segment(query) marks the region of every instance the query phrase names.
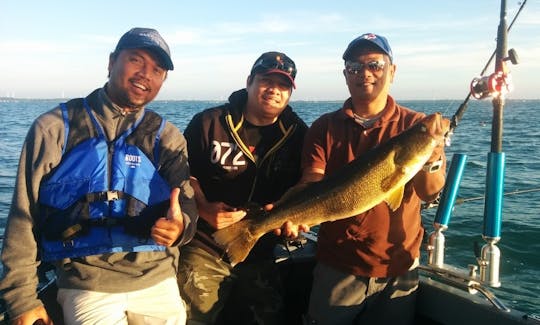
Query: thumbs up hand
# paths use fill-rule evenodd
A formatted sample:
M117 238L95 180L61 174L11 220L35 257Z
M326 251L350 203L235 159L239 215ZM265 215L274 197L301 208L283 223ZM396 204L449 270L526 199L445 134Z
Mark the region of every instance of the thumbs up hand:
M170 206L166 217L159 218L155 223L151 230L151 238L158 244L170 247L178 240L184 229L183 217L179 201L180 188L172 188L170 199Z

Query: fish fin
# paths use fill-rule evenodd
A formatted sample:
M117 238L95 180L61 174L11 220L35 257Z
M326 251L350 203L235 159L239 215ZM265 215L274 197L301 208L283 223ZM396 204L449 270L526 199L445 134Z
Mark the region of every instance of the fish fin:
M404 190L404 186L401 186L389 194L385 200L385 201L388 205L392 211L395 211L401 204L403 198Z
M250 226L253 222L253 220L246 219L248 220L242 220L228 227L215 231L212 236L217 243L224 248L229 258L229 260L232 266L244 261L260 236L254 236L250 231Z

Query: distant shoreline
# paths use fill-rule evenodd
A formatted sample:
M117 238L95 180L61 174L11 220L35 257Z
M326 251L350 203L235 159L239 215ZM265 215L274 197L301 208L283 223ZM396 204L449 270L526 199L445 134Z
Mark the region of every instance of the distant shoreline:
M0 102L17 101L60 101L60 102L69 100L72 98L29 98L7 97L0 97ZM175 102L173 101L182 102L224 102L227 100L221 99L159 99L154 102ZM396 98L397 101L462 101L464 98L460 98L424 99L402 99ZM291 100L292 103L297 102L343 102L345 98L343 99L303 99ZM521 98L506 98L506 101L536 101L540 100L540 98L535 99L529 98L519 99Z

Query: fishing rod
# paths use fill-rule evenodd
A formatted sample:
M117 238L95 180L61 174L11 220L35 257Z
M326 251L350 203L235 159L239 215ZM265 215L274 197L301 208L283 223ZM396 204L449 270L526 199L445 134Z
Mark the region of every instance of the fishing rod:
M482 78L475 78L471 84L471 89L458 109L451 119L449 134L453 134L453 131L461 120L464 114L467 109L467 105L470 98L472 96L478 99L477 95L478 96L484 93L480 88L487 85L482 82ZM524 0L521 4L517 12L506 30L507 34L509 32L522 11L527 1L528 0ZM481 72L479 76L483 76L492 61L495 57L497 53L497 49L495 49L488 60ZM518 57L515 51L512 48L509 52L509 58L513 64L518 64ZM473 92L475 88L481 90ZM486 81L487 82L491 81L488 78Z
M499 287L501 283L499 278L501 254L500 250L496 245L501 237L503 186L504 188L505 155L502 149L503 117L503 110L505 102L505 95L510 89L510 79L506 61L510 60L507 55L506 0L501 0L500 21L497 32L497 43L494 73L487 77L483 77L482 80L487 80L486 87L482 86L480 98L493 97L492 101L493 111L491 137L491 150L488 154L487 161L487 167L485 188L484 217L482 237L486 244L482 247L481 254L477 259L480 271L480 280L493 287ZM471 84L472 92L478 90Z
M497 44L496 49L481 73L481 77L474 78L470 86L470 91L466 98L452 118L448 138L461 119L467 107L467 103L471 96L477 99L492 97L493 112L491 136L491 150L488 155L485 189L484 216L484 225L482 237L486 243L477 257L480 273L480 280L487 285L494 287L500 287L499 274L501 256L500 249L495 245L500 239L504 177L505 156L502 150L503 110L506 93L510 91L512 87L507 61L517 64L518 60L517 55L514 50L507 51L507 34L524 7L526 0L523 1L510 26L507 28L506 15L506 0L501 0L499 25L497 31ZM455 154L451 163L445 187L442 194L433 225L435 229L429 236L428 250L429 266L444 267L444 239L443 231L447 229L451 212L454 206L460 181L462 176L467 156L463 154ZM487 76L482 76L495 56L495 71Z

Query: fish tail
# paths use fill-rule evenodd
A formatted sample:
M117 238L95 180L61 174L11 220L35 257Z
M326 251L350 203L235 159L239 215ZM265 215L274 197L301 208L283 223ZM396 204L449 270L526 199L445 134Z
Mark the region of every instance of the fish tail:
M212 236L217 243L224 248L229 258L229 260L232 266L244 261L260 236L256 236L250 232L251 224L254 222L251 220L242 220L234 224L225 228L216 231Z

